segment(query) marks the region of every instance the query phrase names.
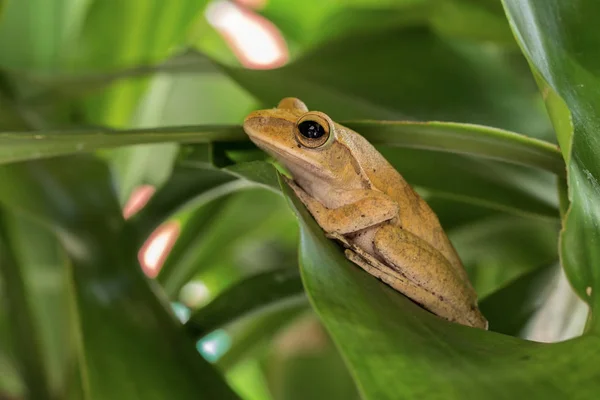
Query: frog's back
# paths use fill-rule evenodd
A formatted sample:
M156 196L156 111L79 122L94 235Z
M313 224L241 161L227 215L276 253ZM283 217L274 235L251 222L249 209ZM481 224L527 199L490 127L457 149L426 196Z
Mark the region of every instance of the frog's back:
M338 132L342 135L347 145L362 167L373 187L385 193L398 203L400 207L400 214L399 219L396 223L403 228L419 237L430 244L439 251L459 270L461 275L465 274L464 270L456 252L443 230L436 215L427 204L409 185L396 169L362 136L348 128L342 127Z

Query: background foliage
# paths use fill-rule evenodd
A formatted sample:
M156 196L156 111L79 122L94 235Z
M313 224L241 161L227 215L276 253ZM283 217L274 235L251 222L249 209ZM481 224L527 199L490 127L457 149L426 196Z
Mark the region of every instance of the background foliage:
M9 0L1 3L0 56L0 398L17 399L298 399L499 398L593 398L599 389L600 323L594 312L599 306L600 175L598 57L594 20L600 8L593 0L438 0L269 1L256 9L238 4L244 14L271 21L288 44L290 60L278 69L248 69L210 17L225 2L134 0ZM273 106L285 96L295 96L366 136L433 207L458 251L479 294L482 310L491 323L489 333L455 325L434 317L346 261L280 180L275 168L248 141L239 124L250 110ZM158 227L177 226L178 238L159 270L141 270L138 251ZM131 217L123 218L123 207L142 184L157 188L147 205Z

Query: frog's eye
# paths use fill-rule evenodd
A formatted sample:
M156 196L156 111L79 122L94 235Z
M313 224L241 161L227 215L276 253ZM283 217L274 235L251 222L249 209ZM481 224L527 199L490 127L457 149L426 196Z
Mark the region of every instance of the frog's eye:
M324 114L317 112L309 112L300 117L296 124L296 140L302 145L309 148L318 148L328 143L331 136L332 128L332 124L329 118Z

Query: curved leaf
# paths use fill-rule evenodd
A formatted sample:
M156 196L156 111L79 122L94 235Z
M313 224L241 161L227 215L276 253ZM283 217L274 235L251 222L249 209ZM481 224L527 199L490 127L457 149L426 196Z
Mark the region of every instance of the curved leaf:
M0 164L26 160L45 158L55 156L90 152L98 150L138 144L175 142L198 143L206 143L216 140L246 140L247 138L240 126L201 126L142 129L130 130L113 130L109 129L93 130L88 129L83 131L0 133Z
M207 1L193 0L185 0L174 2L165 2L158 0L138 0L131 2L110 0L91 2L72 51L77 67L96 70L127 67L138 64L161 61L169 55L173 49L184 44L186 35L196 18L200 15ZM99 95L87 100L85 104L90 121L108 124L112 126L118 126L128 123L139 98L148 84L147 80L135 80L111 86Z
M346 260L340 248L326 238L321 230L289 188L283 188L299 218L301 227L300 258L303 281L312 304L340 350L358 385L363 399L412 399L433 398L456 399L509 399L520 398L543 399L547 398L560 399L593 397L600 388L600 382L595 366L600 360L600 338L590 335L561 343L545 345L447 322L426 311ZM573 362L581 367L578 374L572 374ZM556 375L568 378L557 380Z
M356 400L360 399L356 386L337 350L319 322L314 313L307 313L280 331L274 339L265 361L264 370L267 381L275 399L296 400L329 400L333 399Z
M441 38L427 29L411 28L355 35L329 42L315 49L282 68L266 71L241 69L222 66L222 70L267 106L276 105L283 97L292 96L301 98L311 110L325 111L336 121L365 118L391 120L404 119L425 121L434 120L475 123L513 130L537 137L547 137L550 130L549 122L540 107L531 77L517 77L510 62L499 52L490 51L487 47L470 42L457 45ZM528 78L530 85L524 84Z
M78 379L71 376L77 365L75 339L72 324L74 316L73 311L69 306L72 294L68 284L70 266L67 258L55 235L40 225L15 213L4 212L3 217L3 225L6 241L11 243L9 251L13 253L17 264L12 274L22 276L22 296L31 309L29 315L24 307L21 316L33 319L28 323L34 328L28 333L18 334L20 338L35 335L35 342L28 342L27 346L33 350L39 346L42 358L36 368L46 374L53 398L60 397L66 390L70 382ZM20 289L19 283L13 282L5 293Z
M561 156L560 151L556 145L540 140L500 129L479 125L444 122L427 122L419 123L404 121L356 121L343 124L360 133L372 143L403 147L436 150L453 153L476 155L480 157L486 157L511 163L535 167L552 172L560 176L565 175L565 166Z
M288 268L264 272L247 278L222 292L219 296L210 303L197 311L192 315L186 324L190 333L195 336L201 337L217 328L246 315L257 311L265 307L296 299L302 299L303 289L298 270L294 268Z
M485 314L490 324L490 330L508 335L517 336L523 329L534 313L539 309L541 304L546 300L549 291L548 284L551 283L555 270L555 265L551 265L538 268L520 276L497 291L486 297L481 301L480 306L481 311Z
M564 163L556 146L550 143L508 131L479 125L444 122L374 121L349 121L341 123L359 132L373 144L425 149L479 156L544 169L559 175L564 175ZM196 126L168 127L147 129L47 132L21 133L0 133L0 164L18 161L93 151L131 145L174 142L185 143L210 143L216 141L249 141L240 125L200 125Z
M490 160L473 158L458 154L432 152L418 149L407 149L378 146L380 152L402 175L405 179L423 195L431 194L437 197L460 201L522 216L552 218L558 218L558 200L556 194L556 181L552 175L543 171L536 171L519 166L506 164Z
M135 240L125 226L106 165L89 157L73 157L53 160L13 164L0 168L0 200L6 207L41 221L56 233L71 259L71 281L77 318L79 359L84 382L82 388L86 398L166 398L174 396L185 399L208 398L237 398L216 373L195 351L175 317L157 295L137 265ZM154 365L163 365L169 368L155 369Z
M546 96L548 110L552 117L568 168L568 176L570 207L565 216L560 246L561 260L566 273L580 297L596 311L600 306L600 249L597 243L600 232L600 148L597 144L600 137L600 95L598 90L600 86L599 57L597 49L600 45L600 39L594 27L595 16L600 12L600 4L592 0L578 0L567 2L552 0L541 2L529 0L504 0L505 8L516 36L538 77L541 89ZM592 312L591 328L600 333L600 320L596 312Z
M247 186L242 182L237 182L236 177L214 168L196 168L176 167L166 183L156 191L145 206L131 218L130 223L139 231L139 237L143 240L148 237L150 233L169 217L182 208L188 206L192 203L199 206L212 201Z
M16 243L11 239L7 225L6 216L0 214L0 276L2 280L5 297L8 303L11 331L19 370L26 389L26 397L48 400L53 398L46 366L46 361L39 338L41 334L35 317L34 306L27 290L27 285L24 270L13 247Z

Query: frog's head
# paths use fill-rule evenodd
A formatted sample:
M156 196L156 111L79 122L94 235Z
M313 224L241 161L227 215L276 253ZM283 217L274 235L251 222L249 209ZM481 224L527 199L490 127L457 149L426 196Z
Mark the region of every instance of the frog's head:
M356 163L348 147L344 145L340 139L341 132L346 128L333 122L330 117L321 112L308 110L307 106L297 98L283 98L275 109L253 111L245 120L243 126L245 131L256 145L275 158L287 168L295 178L307 178L311 176L326 180L334 186L340 186L348 179L356 178Z

